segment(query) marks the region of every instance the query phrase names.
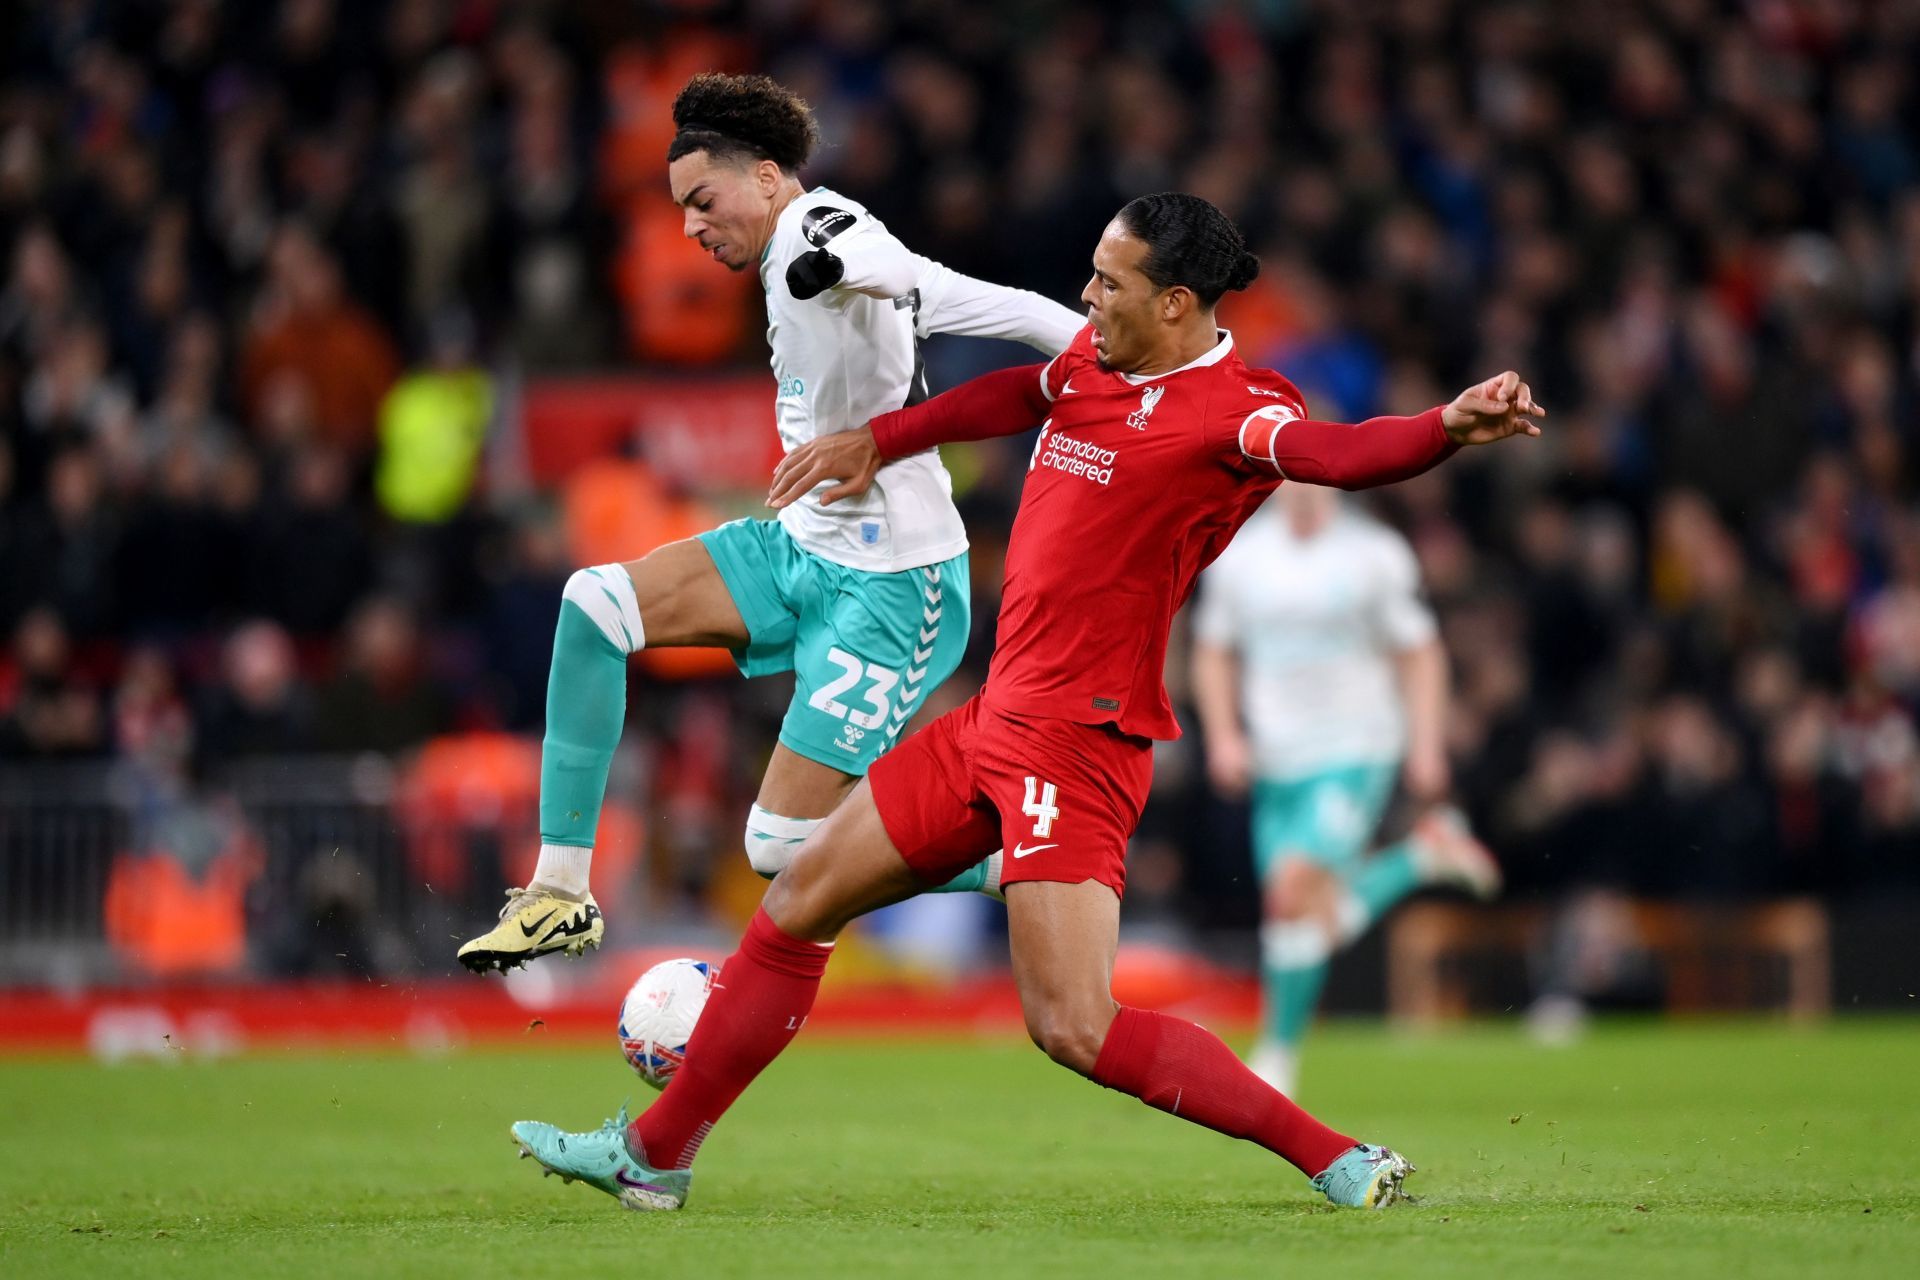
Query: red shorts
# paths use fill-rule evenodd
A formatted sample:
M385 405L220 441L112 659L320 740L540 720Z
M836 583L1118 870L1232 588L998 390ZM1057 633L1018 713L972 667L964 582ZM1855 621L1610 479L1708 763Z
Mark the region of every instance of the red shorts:
M1030 880L1077 883L1091 878L1123 893L1125 849L1141 815L1152 776L1152 741L1120 733L1112 726L1006 714L986 704L979 695L926 726L876 762L867 773L872 795L888 836L916 874L930 884L944 883L995 850L1005 848L1002 883Z

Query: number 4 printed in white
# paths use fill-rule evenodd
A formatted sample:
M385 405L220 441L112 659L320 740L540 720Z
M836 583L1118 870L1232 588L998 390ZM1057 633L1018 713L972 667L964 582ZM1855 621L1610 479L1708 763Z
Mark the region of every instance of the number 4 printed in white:
M1032 831L1034 837L1050 837L1053 821L1060 814L1057 805L1057 790L1054 784L1042 782L1034 776L1024 778L1025 786L1025 797L1021 812L1036 819Z

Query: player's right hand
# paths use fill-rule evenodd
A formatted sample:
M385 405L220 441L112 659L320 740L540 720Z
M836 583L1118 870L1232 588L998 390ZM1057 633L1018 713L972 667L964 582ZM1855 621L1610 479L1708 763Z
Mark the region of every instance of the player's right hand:
M1253 775L1251 750L1246 737L1236 734L1212 734L1207 741L1206 754L1209 777L1216 791L1226 798L1237 799L1248 793Z
M1514 371L1506 371L1460 393L1442 412L1442 426L1452 443L1463 446L1485 444L1514 435L1540 436L1540 429L1532 419L1545 417L1545 410L1534 401L1529 387Z
M868 425L857 429L816 437L788 453L776 468L769 491L768 506L782 509L827 481L839 481L819 497L822 506L866 492L884 461Z

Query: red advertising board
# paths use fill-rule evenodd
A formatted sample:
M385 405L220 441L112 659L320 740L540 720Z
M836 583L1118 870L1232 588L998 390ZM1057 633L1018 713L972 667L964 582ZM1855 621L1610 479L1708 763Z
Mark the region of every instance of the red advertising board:
M774 384L765 373L710 376L634 374L530 381L521 392L520 425L531 479L543 486L553 486L592 459L629 451L646 461L658 476L693 492L764 491L781 454L774 418Z

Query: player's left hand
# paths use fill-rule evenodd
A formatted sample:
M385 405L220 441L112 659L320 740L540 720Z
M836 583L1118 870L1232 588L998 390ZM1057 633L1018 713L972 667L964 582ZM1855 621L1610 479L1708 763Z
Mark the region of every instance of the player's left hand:
M814 438L788 453L776 468L769 491L768 506L777 509L786 507L822 483L832 480L840 482L820 495L821 506L866 492L884 461L868 426L855 429Z
M1449 438L1456 445L1480 445L1515 435L1540 436L1541 430L1532 419L1545 417L1545 410L1534 402L1529 388L1514 371L1506 371L1462 392L1442 412L1442 424Z

